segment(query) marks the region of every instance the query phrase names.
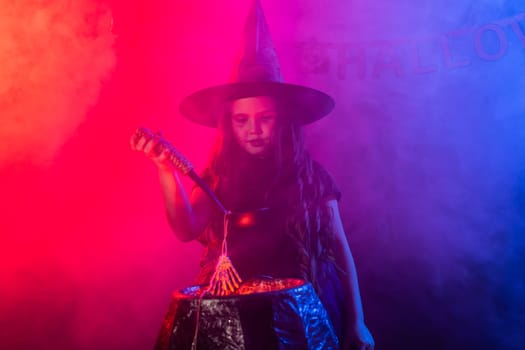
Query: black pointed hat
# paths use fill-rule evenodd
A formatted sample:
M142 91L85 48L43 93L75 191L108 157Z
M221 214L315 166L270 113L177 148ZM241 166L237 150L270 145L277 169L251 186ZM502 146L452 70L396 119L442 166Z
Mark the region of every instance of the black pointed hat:
M211 127L217 127L219 119L224 110L224 104L228 101L246 97L261 96L272 96L282 102L292 111L296 122L303 125L311 123L330 113L334 106L334 102L332 98L321 91L304 86L286 83L282 79L279 63L259 0L254 0L244 28L243 42L240 50L239 61L231 76L229 83L202 89L188 96L181 102L180 111L187 118L197 123Z

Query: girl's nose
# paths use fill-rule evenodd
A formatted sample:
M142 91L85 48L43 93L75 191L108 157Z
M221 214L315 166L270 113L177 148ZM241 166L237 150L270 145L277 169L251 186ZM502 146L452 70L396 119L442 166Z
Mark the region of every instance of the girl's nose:
M258 135L262 133L262 130L260 121L256 120L257 119L252 119L252 121L250 125L250 132Z

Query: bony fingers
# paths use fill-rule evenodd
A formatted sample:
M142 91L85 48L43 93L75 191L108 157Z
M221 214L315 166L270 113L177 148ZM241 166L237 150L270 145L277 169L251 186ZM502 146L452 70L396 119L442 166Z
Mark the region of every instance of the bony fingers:
M228 291L233 291L234 289L234 287L231 281L232 280L226 280L225 286Z
M211 287L210 290L211 295L215 296L216 294L217 296L217 288L216 284L213 284L209 287Z
M217 283L216 290L216 295L218 296L222 296L223 290L222 285L219 283Z
M239 277L236 272L235 270L231 269L228 272L228 280L230 287L231 290L233 291L239 288Z

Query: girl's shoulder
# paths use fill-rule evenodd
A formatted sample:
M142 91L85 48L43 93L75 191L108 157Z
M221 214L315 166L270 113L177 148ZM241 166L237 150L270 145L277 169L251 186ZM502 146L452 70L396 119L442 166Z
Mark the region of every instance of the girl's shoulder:
M339 201L342 195L341 191L339 187L332 176L325 167L321 165L318 161L312 159L312 172L315 179L320 183L322 190L322 197L326 200L335 200Z

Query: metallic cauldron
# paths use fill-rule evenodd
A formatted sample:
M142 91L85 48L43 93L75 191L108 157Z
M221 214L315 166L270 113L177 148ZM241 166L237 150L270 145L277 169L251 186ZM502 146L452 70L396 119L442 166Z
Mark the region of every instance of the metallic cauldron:
M199 286L190 287L175 292L162 326L155 349L160 350L261 350L338 349L338 341L325 309L310 283L297 279L260 279L245 281L236 293L227 297L215 297L204 295L205 287Z

